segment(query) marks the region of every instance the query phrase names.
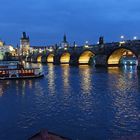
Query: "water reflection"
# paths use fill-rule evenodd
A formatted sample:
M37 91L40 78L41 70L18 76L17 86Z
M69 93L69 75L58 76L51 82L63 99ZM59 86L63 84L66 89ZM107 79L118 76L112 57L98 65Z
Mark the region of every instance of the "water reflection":
M129 66L125 65L121 67L108 67L108 69L107 69L109 73L113 74L124 73L128 74L133 75L137 73L137 68L134 64L134 66Z
M7 94L7 92L9 89L10 87L11 91L11 93L14 88L16 90L15 94L18 95L22 94L20 95L25 96L26 91L29 87L32 91L33 85L33 81L31 80L26 80L28 79L24 80L10 80L2 81L2 83L0 85L0 96L4 96L2 95Z
M21 94L24 98L25 94L28 94L26 92L27 89L29 90L30 89L32 90L33 87L33 81L32 80L27 80L27 79L26 80L16 80L12 82L12 84L16 88L16 94L19 95ZM29 89L28 88L29 88Z
M54 67L56 67L52 64L48 64L48 72L47 77L48 75L47 81L48 79L48 88L51 94L55 94L55 80L56 76Z
M67 93L69 89L70 88L69 77L69 73L70 69L69 65L65 64L63 64L61 65L62 71L63 83L64 89Z
M31 80L29 80L29 88L32 89L33 87L33 81Z
M79 78L81 78L80 81L81 86L83 93L88 94L92 93L91 92L92 84L92 79L91 70L94 69L87 65L80 65L79 68L81 77Z
M20 80L8 81L2 81L0 84L0 91L2 98L0 98L0 111L2 112L0 116L1 123L0 128L0 139L8 140L10 135L10 139L21 139L17 137L22 137L21 140L26 139L24 136L29 136L43 128L47 127L50 131L57 132L72 139L88 140L93 139L99 139L103 140L114 139L118 138L118 136L130 135L140 133L140 103L140 77L131 66L127 69L121 68L95 69L89 66L71 67L67 65L57 66L51 65L44 65L43 69L46 73L45 77L41 79ZM35 67L42 66L41 64L31 64ZM2 138L1 134L6 133L4 138ZM12 136L15 135L15 138ZM13 111L12 109L16 109Z
M32 80L27 80L27 79L26 80L16 80L16 81L14 81L12 83L14 87L16 88L16 94L19 95L21 94L22 96L25 96L26 92L27 89L29 90L29 89L32 90L33 89L33 81ZM28 89L28 88L30 88Z
M131 67L123 67L120 69L116 69L116 72L115 71L115 69L113 69L113 73L115 73L117 74L117 76L117 77L113 75L109 75L108 84L108 86L110 91L109 95L112 99L112 107L114 110L114 121L113 119L114 126L112 130L111 130L114 135L115 133L116 137L118 137L122 135L121 133L123 133L123 135L128 134L128 132L135 132L139 130L139 124L140 126L139 119L139 110L137 106L136 95L138 87L137 85L138 81L137 76L135 72L135 68ZM108 72L112 73L112 72L112 70ZM135 79L135 82L132 80ZM119 70L119 75L118 73ZM121 74L120 72L121 70Z
M5 94L5 90L9 87L10 82L8 81L0 81L0 97L1 97Z
M40 81L36 81L38 82L35 82L35 87L34 91L35 89L35 94L37 98L39 97L43 97L43 96L45 92L45 88L43 87L41 82Z
M87 65L83 65L79 66L79 76L80 74L79 80L80 84L79 82L79 89L80 87L79 92L81 94L75 93L78 94L77 101L78 108L80 111L79 115L78 113L77 116L77 120L79 124L82 128L81 132L86 133L84 132L89 130L87 130L89 126L93 126L95 124L91 121L93 123L89 124L88 122L89 120L93 120L94 116L92 113L95 111L96 107L96 103L99 101L96 100L95 102L94 95L96 94L94 90L95 90L94 87L94 82L92 81L93 79L93 75L92 70L93 72L93 67L91 67Z
M117 74L121 72L119 67L108 67L107 71L108 69L108 73L113 74Z
M129 79L136 78L137 76L137 67L135 66L126 66L126 65L122 67L109 67L108 69L108 73L113 74L115 76L116 75L117 77L118 74L127 75Z
M140 119L139 114L139 109L137 107L136 100L134 96L135 95L130 95L130 93L125 92L123 93L117 93L117 95L115 95L113 101L113 105L112 105L115 110L114 123L113 121L114 125L114 129L112 129L112 132L116 134L118 136L122 135L121 134L120 132L123 132L123 136L124 135L128 134L128 132L133 132L135 133L139 131L139 124L140 126L139 119Z
M24 79L22 82L22 93L23 97L25 95L25 91L26 83Z

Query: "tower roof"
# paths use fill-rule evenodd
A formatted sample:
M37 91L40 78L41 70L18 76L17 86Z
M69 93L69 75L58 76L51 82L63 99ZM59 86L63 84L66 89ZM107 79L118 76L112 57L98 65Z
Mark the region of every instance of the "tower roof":
M29 39L29 36L26 35L26 32L23 32L22 34L22 38L20 39Z
M22 34L22 38L26 38L26 32L23 32Z

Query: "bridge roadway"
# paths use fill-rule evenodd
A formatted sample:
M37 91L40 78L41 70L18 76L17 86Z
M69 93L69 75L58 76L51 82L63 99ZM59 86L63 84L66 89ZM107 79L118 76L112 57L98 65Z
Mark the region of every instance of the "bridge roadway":
M122 57L134 57L137 59L138 67L139 69L140 63L140 40L127 40L129 41L121 42L116 42L101 44L93 45L89 45L77 47L73 47L57 49L50 51L40 53L38 52L37 54L37 52L24 57L25 61L30 62L48 63L52 63L56 65L63 64L75 65L84 64L93 64L96 66L101 66L105 67L110 66L118 66L120 65L120 61Z

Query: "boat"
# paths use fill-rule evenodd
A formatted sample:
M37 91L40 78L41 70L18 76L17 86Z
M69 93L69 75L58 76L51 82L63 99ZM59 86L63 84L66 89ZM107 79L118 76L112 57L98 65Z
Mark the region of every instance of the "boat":
M24 65L19 62L15 63L17 64L11 64L13 65L8 64L4 64L0 65L0 80L5 80L20 79L26 79L39 78L44 76L44 75L40 70L40 68L25 68Z
M41 131L30 138L27 140L72 140L69 138L67 138L54 133L50 132L46 130L43 130Z

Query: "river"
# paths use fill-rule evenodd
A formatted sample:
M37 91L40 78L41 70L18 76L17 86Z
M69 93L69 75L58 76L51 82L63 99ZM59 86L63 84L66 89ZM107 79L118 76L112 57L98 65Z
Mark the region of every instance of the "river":
M128 66L121 68L110 68L106 69L102 68L97 68L86 66L72 67L68 65L54 66L55 65L30 64L34 67L39 66L46 73L44 78L29 80L12 80L0 81L0 140L25 140L45 127L50 131L57 133L70 138L73 140L113 140L140 135L140 72L137 72L136 67Z

